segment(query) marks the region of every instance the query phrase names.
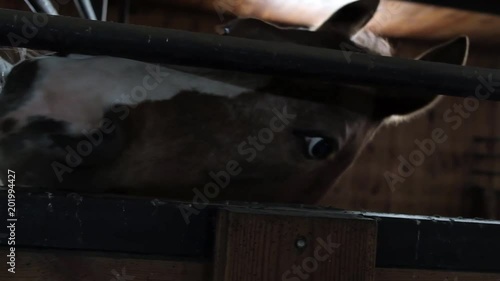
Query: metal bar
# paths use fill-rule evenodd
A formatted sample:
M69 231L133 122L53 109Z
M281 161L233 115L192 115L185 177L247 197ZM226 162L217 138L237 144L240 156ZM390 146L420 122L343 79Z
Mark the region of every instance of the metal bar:
M468 0L464 0L460 1L454 0L396 0L398 1L402 1L432 5L437 6L441 6L458 9L466 10L476 12L492 14L496 15L500 15L500 5L496 2L488 0L474 0L476 1Z
M108 0L102 0L101 17L100 21L107 21L108 7Z
M102 21L106 21L107 16L108 0L91 0L92 8L93 6L95 14L97 18L97 19Z
M38 12L38 10L36 6L32 4L30 0L24 0L25 3L31 11L35 13L36 12Z
M74 2L75 6L76 6L81 18L83 18L93 20L97 20L97 17L94 10L91 2L89 1L91 0L75 0Z
M25 2L28 6L32 12L41 12L52 15L58 15L58 13L56 9L50 0L25 0Z
M48 50L65 53L78 53L94 55L107 55L154 62L197 66L309 78L316 78L328 81L336 80L349 83L373 85L387 87L403 87L410 89L430 90L434 93L462 97L474 95L478 87L487 88L492 85L482 87L482 83L500 81L500 70L474 67L465 67L453 65L354 53L352 52L318 48L275 42L268 42L215 35L201 34L184 31L97 21L91 21L75 18L55 16L48 16L47 24L39 29L35 36L27 40L17 41L19 47ZM25 18L33 19L33 13L9 10L0 10L0 37L0 45L12 45L9 34L16 34L22 36L25 23L19 19ZM489 99L500 100L500 94L494 89ZM403 88L401 95L406 94Z
M90 0L80 0L85 11L88 17L88 19L95 20L97 20L97 16L96 15L92 4Z
M74 4L79 14L80 18L85 18L87 17L83 8L78 0L74 0Z
M131 0L122 0L119 7L119 17L118 22L123 23L128 23L129 21L130 12L131 4Z

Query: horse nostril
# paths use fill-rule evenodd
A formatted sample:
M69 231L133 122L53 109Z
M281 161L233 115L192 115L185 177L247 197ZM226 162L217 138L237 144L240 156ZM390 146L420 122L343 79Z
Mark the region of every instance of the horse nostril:
M12 118L7 118L1 122L0 127L0 131L5 134L6 134L12 131L16 124L16 120Z

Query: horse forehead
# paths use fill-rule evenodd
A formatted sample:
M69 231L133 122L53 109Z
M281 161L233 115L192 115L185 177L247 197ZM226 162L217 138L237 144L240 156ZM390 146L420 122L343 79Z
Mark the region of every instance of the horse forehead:
M346 123L357 122L364 118L362 115L352 112L345 108L340 104L323 104L300 99L269 95L251 95L241 97L242 101L250 105L246 110L248 114L254 114L257 112L269 117L280 116L286 113L289 115L296 115L296 117L291 119L290 123L300 127L308 127L327 130Z
M176 96L172 101L164 101L164 106L154 106L154 102L148 107L141 110L147 114L162 115L161 121L155 125L168 127L170 131L166 133L172 138L180 138L185 137L187 141L191 136L205 135L201 139L214 142L237 144L251 134L278 128L279 132L274 133L274 141L271 145L282 142L289 141L291 137L296 138L291 132L298 130L309 130L328 137L336 137L340 135L345 135L347 128L356 128L355 124L365 121L365 118L340 107L320 104L284 97L260 94L245 94L233 99L195 94L196 93L186 93Z

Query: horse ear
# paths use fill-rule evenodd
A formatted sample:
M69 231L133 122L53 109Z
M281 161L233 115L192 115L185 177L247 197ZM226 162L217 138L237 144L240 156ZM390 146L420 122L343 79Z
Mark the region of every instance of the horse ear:
M340 32L350 37L360 30L361 28L365 26L375 13L379 5L380 0L359 0L344 6L338 10L315 31L328 32L335 31Z
M387 92L383 93L384 97L377 97L375 100L375 109L376 117L381 119L392 116L407 118L423 112L437 102L440 96L431 90L422 90L420 91L403 89L397 90L392 89ZM459 65L465 65L467 61L469 46L469 38L466 36L462 36L432 48L417 57L416 60L435 62ZM402 92L406 93L403 95L399 94Z
M330 35L325 36L325 34L309 31L307 28L298 26L290 27L282 27L256 19L247 18L245 19L236 19L224 25L216 27L216 31L220 34L236 37L266 41L289 43L301 45L328 48L338 48L339 42L335 41L335 36L326 40Z
M214 27L217 34L269 41L292 42L305 45L321 45L323 40L319 40L320 36L310 34L310 28L302 26L279 26L260 20L252 18L238 18L227 23ZM331 33L345 35L349 38L364 26L371 19L379 4L379 0L358 0L342 7L333 14L328 20L324 22L320 28L316 30L322 33L321 38L326 34ZM345 0L340 3L350 2Z
M297 30L293 30L296 28L287 28L278 26L258 19L250 18L239 18L229 21L228 23L216 26L215 29L216 33L223 35L227 35L235 37L241 37L250 39L254 39L266 41L290 41L289 36L294 35Z

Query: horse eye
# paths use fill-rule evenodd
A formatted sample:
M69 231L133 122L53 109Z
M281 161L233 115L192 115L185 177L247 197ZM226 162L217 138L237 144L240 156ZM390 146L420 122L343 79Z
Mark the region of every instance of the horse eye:
M304 137L305 139L308 157L315 159L324 159L328 157L334 150L335 149L335 145L331 140L321 137Z

